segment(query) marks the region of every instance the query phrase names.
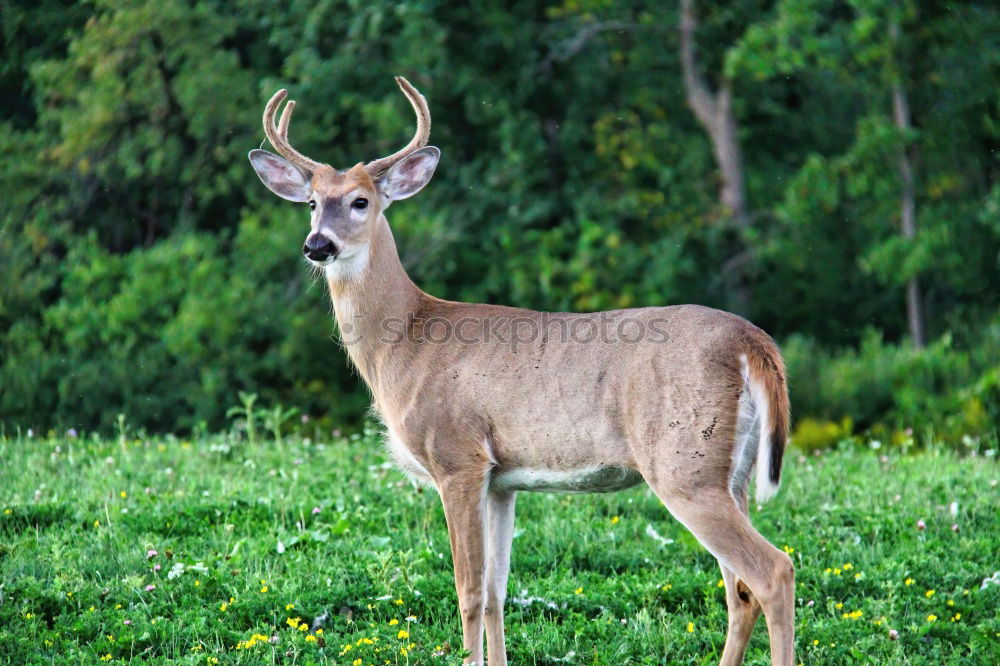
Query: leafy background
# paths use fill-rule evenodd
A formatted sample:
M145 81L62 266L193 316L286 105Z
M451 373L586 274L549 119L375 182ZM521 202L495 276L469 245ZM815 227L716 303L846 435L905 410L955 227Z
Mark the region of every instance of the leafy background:
M239 391L256 392L264 403L293 405L325 428L357 425L368 399L338 346L325 291L302 265L299 248L306 231L306 211L277 200L259 184L244 156L261 142L262 105L275 89L287 86L301 103L292 132L297 148L341 168L396 150L412 132L412 117L391 76L404 73L428 97L434 116L433 141L445 154L433 185L389 215L407 267L418 284L437 296L546 309L586 310L691 302L738 310L777 337L788 357L799 444L811 448L863 430L903 441L907 428L933 428L953 440L993 433L1000 414L1000 120L1000 14L994 2L930 3L853 0L702 2L697 4L699 72L712 88L731 87L749 207L746 225L720 204L714 147L685 100L676 3L591 0L456 3L382 1L41 0L0 5L3 44L0 77L0 421L4 428L113 429L118 413L151 432L218 428ZM906 153L915 165L917 235L901 237L899 155ZM928 342L914 341L906 322L906 284L917 279ZM892 92L897 85L907 93L913 127L901 130L893 120Z

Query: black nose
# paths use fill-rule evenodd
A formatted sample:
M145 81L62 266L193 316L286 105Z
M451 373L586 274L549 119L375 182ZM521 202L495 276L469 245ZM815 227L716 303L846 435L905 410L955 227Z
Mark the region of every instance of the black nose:
M322 234L315 233L308 236L303 247L304 255L309 259L318 262L322 262L331 257L335 257L340 252L335 243Z

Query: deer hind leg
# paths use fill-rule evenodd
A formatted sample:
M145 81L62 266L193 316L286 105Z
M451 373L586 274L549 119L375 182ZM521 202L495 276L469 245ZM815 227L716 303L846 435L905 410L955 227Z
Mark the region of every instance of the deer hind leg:
M491 492L487 498L487 544L485 617L488 666L506 666L507 662L505 644L504 621L504 605L506 594L513 534L515 492Z
M726 590L726 598L728 614L728 627L725 645L721 661L721 666L738 666L742 661L756 623L761 613L761 607L746 584L742 581L730 570L720 563Z
M772 665L777 666L792 666L794 657L794 569L789 557L766 541L753 527L728 490L703 487L680 493L675 488L653 486L654 490L674 517L689 529L700 542L736 580L726 580L730 630L721 664L739 664L753 628L751 617L756 620L754 604L758 604L765 617L770 638ZM744 602L740 595L741 584L745 586L749 602Z

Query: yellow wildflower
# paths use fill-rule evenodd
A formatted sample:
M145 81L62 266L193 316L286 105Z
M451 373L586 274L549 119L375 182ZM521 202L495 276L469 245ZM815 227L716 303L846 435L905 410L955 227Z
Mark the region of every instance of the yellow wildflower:
M915 582L914 579L907 577L909 578L905 578L904 585L909 586L913 584Z
M960 620L961 618L961 613L956 613L951 620L952 622L956 622Z
M127 492L123 490L119 493L121 498L126 498L127 496Z
M267 593L269 588L268 587L267 585L263 585L260 590L260 591L262 594Z
M689 621L687 625L686 629L688 633L693 633L694 631L694 623Z
M582 594L583 590L583 588L581 587L577 587L574 593L577 595L578 595Z
M935 622L938 618L935 614L931 614L927 616L927 622Z
M269 640L268 636L258 633L254 633L250 638L245 641L242 641L237 644L236 649L250 649L260 642L267 643Z
M935 590L931 589L930 589L925 592L925 597L928 598L932 597L935 593Z
M409 638L409 634L408 631L404 630L400 630L397 634L397 639L402 639Z
M395 625L399 623L399 620L395 618L393 618L387 623L391 626Z
M293 628L297 628L302 619L299 617L292 618L290 617L285 620L287 625Z
M363 662L362 659L358 658L359 659L355 659L352 663L352 666L362 666Z
M835 605L835 609L839 610L843 608L843 603L839 602L838 601Z
M819 643L818 639L814 639L812 642L813 647L814 646L817 646Z
M313 635L309 635L304 639L308 642L316 642L317 638Z
M396 605L403 605L404 602L402 598L396 598L393 603Z
M291 603L287 604L286 603L285 610L287 611L291 610L295 608L295 605Z
M784 552L789 555L794 553L795 551L794 547L791 547L786 544L783 547Z
M322 628L318 628L315 632L316 635L321 635L323 634L323 630Z
M222 602L219 608L221 612L226 612L228 608L228 604L224 602Z
M720 588L724 587L725 585L724 579L720 579L717 584L717 587Z
M307 624L303 622L298 626L298 630L303 632L308 630L308 626Z
M108 653L106 654L99 659L102 661L109 661L113 659L112 654Z
M850 563L845 563L842 568L846 571L851 571L849 570L853 569L853 564L849 562Z
M614 525L618 524L620 521L620 517L616 515L611 518L611 524Z

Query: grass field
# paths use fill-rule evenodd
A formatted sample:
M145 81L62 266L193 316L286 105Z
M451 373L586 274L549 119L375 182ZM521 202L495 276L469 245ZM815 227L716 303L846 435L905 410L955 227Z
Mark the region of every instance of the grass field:
M461 662L461 640L444 519L436 494L417 490L389 466L375 432L319 442L298 438L249 442L227 434L187 441L173 438L95 440L64 436L0 438L0 664L150 662L181 664L452 664ZM797 567L797 654L804 664L988 664L1000 662L1000 510L997 460L983 455L961 458L938 450L906 456L854 447L817 456L788 455L784 485L776 500L752 514L763 535L790 553ZM520 494L507 615L509 655L513 664L715 664L721 653L727 619L716 563L643 487L612 495ZM760 622L745 663L769 664L764 622Z

